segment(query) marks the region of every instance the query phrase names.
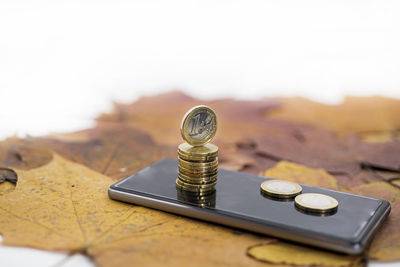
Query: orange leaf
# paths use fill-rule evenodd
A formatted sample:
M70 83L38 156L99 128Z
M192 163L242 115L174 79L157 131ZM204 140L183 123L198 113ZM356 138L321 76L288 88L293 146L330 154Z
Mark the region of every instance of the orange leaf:
M343 103L339 105L328 105L317 103L307 99L301 98L288 98L283 100L283 105L279 108L271 112L266 113L267 117L272 118L283 119L306 124L325 127L341 134L385 132L397 130L400 126L400 101L393 99L382 97L346 97Z
M163 265L172 266L192 264L217 265L259 265L245 254L248 246L271 240L259 236L197 221L146 208L110 200L107 195L107 189L113 180L84 166L64 159L56 154L50 163L39 168L26 171L18 170L19 180L16 189L12 192L0 197L0 231L4 238L3 243L7 245L32 247L51 250L66 250L86 253L102 266L115 266L148 265L152 266Z
M386 182L377 182L350 188L353 193L371 197L384 199L390 202L392 207L389 217L386 221L373 240L368 254L370 258L380 260L390 261L393 260L400 260L400 190Z
M284 180L300 183L312 186L321 187L331 189L339 189L335 178L322 169L309 168L305 166L285 161L281 161L273 168L266 170L264 175L268 177Z
M342 254L338 254L321 250L319 250L304 246L300 246L282 242L270 242L272 243L252 247L248 249L248 254L256 259L275 264L287 264L301 266L336 266L341 267L362 266L361 264L362 256L346 256Z

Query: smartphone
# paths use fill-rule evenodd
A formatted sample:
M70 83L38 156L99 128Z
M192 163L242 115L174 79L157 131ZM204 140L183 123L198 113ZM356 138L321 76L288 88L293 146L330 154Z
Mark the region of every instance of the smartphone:
M390 205L387 201L316 187L301 185L304 193L319 193L331 196L338 201L339 205L335 213L320 215L313 213L306 213L296 208L293 200L285 201L264 196L260 191L260 184L269 178L222 169L218 169L218 180L215 192L206 198L198 199L191 198L175 187L175 182L178 175L177 160L171 159L164 159L110 186L108 192L110 198L121 201L220 224L310 245L348 254L360 254L368 244L374 234L390 211Z

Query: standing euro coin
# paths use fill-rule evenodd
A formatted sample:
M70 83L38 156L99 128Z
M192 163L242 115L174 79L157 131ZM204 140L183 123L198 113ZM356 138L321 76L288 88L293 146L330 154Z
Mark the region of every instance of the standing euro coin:
M176 182L176 186L178 190L178 196L186 196L182 199L195 199L197 204L210 204L210 196L215 199L215 187L217 182L218 170L218 147L209 143L216 133L217 125L217 121L215 113L208 106L196 106L188 111L183 118L181 126L181 134L186 143L180 144L177 151L178 157L178 176Z
M217 119L215 114L213 110L206 106L200 105L201 106L196 106L189 110L184 116L181 125L181 134L184 140L189 144L193 146L201 146L206 144L211 141L215 134L217 129Z

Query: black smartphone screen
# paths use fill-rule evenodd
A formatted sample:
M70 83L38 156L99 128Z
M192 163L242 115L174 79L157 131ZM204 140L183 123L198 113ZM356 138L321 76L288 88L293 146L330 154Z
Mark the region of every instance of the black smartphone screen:
M303 243L351 254L356 254L362 251L379 225L390 210L390 204L386 201L320 188L302 185L303 193L319 193L331 196L340 202L336 213L321 215L306 213L296 208L293 200L282 201L264 196L260 191L260 184L269 178L227 170L219 169L216 192L202 203L189 198L175 187L175 183L178 174L177 160L164 159L112 185L109 190L109 196L113 199L145 206L200 219L214 222Z

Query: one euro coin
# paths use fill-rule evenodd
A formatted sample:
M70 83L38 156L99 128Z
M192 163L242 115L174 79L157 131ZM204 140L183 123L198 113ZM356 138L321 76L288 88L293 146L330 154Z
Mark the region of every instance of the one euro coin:
M215 136L217 128L217 119L215 114L213 110L206 106L200 105L201 106L196 106L189 110L184 116L181 125L181 134L184 140L189 144L193 146L201 146L207 144Z
M281 198L292 198L301 193L302 192L302 188L299 184L288 181L280 180L267 180L262 183L260 187L261 187L261 189L262 193L272 197Z

